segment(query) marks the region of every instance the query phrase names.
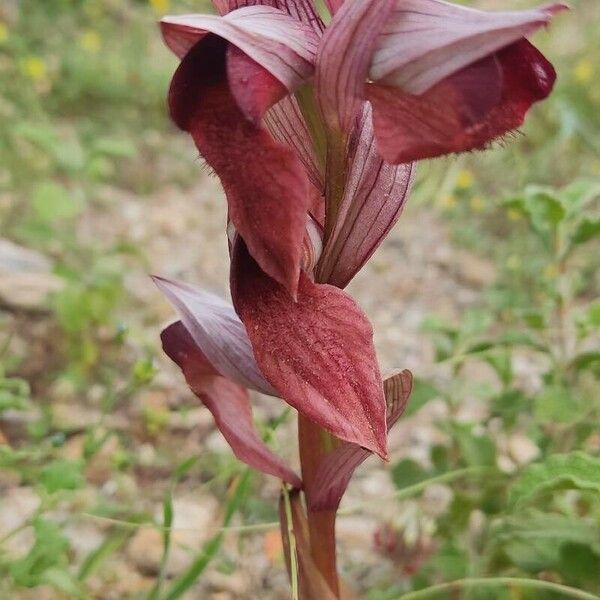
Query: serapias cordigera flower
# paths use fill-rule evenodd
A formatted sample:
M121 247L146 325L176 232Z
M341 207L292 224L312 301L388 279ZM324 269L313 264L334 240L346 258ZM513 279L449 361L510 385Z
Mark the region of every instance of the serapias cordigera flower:
M171 84L168 108L176 125L191 135L202 157L220 178L227 198L231 261L230 282L233 305L184 284L157 278L157 283L182 317L162 334L164 351L181 367L191 388L204 401L239 459L298 487L299 479L264 444L253 429L247 387L279 397L344 442L324 469L332 482L315 504L335 506L353 468L370 452L387 457L387 426L398 417L410 391L410 373L395 373L384 386L373 345L371 324L344 288L367 261L399 218L410 188L415 160L483 148L521 125L530 107L550 94L556 77L553 67L527 39L565 5L555 4L517 12L485 12L437 0L325 0L329 13L324 21L311 0L212 0L219 15L185 15L161 20L164 41L181 60Z

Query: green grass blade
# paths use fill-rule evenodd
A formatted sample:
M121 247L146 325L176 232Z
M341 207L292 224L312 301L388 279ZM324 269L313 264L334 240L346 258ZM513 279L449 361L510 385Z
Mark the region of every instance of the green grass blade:
M81 582L85 581L109 556L117 551L127 540L131 536L132 532L127 530L121 530L108 537L95 549L90 552L86 557L80 567L76 578Z
M580 600L600 600L600 596L575 588L543 580L509 577L492 577L488 578L466 578L436 585L399 596L396 600L422 600L432 598L444 599L452 597L452 593L469 588L503 587L512 590L517 588L550 591L555 592L565 598L572 598Z
M224 536L224 532L220 531L207 542L187 570L178 578L174 581L162 597L162 600L176 600L180 597L195 584L198 578L215 556L219 550ZM227 527L230 524L231 520L246 498L250 488L251 474L250 470L246 468L240 478L234 493L226 504L223 522L223 527Z

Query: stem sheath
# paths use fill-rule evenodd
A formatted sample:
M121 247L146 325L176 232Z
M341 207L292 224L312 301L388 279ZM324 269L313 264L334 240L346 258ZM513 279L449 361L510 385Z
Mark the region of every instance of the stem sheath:
M335 524L336 510L314 512L308 509L307 515L309 530L311 554L314 562L337 599L340 595L336 561ZM299 442L302 476L307 504L312 492L312 485L319 466L323 458L332 448L335 442L331 435L302 415L299 415Z

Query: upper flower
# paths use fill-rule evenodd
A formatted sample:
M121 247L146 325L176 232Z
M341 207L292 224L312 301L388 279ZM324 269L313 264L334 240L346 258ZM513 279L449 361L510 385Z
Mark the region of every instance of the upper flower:
M550 94L556 76L552 66L526 38L564 7L558 3L527 11L488 13L436 0L325 0L332 18L326 27L311 0L212 0L220 15L189 15L162 19L163 39L182 61L172 80L168 103L173 121L192 136L202 156L221 179L227 197L231 235L231 291L235 309L250 357L240 362L252 372L235 373L233 379L245 385L257 374L268 388L340 438L385 456L387 452L384 389L373 346L371 324L343 289L366 262L398 219L409 189L415 160L487 147L491 141L520 126L530 106ZM199 351L221 376L232 378L232 365L241 355L232 337L204 324L195 334L188 316L182 320ZM184 291L169 288L181 315L185 317Z

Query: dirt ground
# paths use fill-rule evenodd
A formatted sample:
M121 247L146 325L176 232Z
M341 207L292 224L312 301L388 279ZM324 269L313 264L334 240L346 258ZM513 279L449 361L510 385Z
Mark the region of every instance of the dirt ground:
M79 224L78 236L98 240L108 248L118 241L126 241L141 249L145 261L133 261L124 278L132 309L124 317L135 344L152 346L160 358L155 383L110 415L106 425L128 434L139 462L134 474L115 473L110 467L111 457L120 450L118 438L112 438L86 469L87 484L74 504L56 507L57 514L71 512L67 533L75 549L75 563L98 544L114 524L90 516L97 492L160 517L169 460L226 448L205 408L199 407L184 384L179 372L159 353L158 338L160 327L174 316L150 280L147 272L178 278L226 296L227 292L228 256L224 231L225 201L217 179L203 174L196 189L165 189L151 197L142 198L106 188L104 208L88 211ZM444 378L443 369L434 366L431 346L419 329L423 317L434 312L452 319L478 300L481 289L494 280L494 266L483 259L453 247L443 223L431 210L409 204L398 225L349 289L371 319L383 372L394 367L410 368L417 376ZM393 497L394 488L386 465L372 458L359 470L343 502L338 528L341 567L356 588L368 589L370 582L399 573L399 565L373 551L374 533L388 521L409 518L417 508L412 502L398 503ZM227 532L221 554L235 569L226 574L216 560L186 598L233 599L283 599L289 596L276 527L252 533ZM161 532L151 527L140 527L90 583L101 599L133 597L150 587L158 570L162 548ZM169 577L181 573L190 562L189 548L199 548L217 529L221 500L207 484L189 479L175 488L173 549L167 570ZM414 417L401 421L391 435L392 460L409 456L423 461L438 434L431 423L444 414L444 404L433 402ZM12 487L4 480L6 493L0 530L12 528L36 509L37 497L30 487ZM55 389L50 391L58 417L81 428L101 417L88 397L87 403ZM31 361L41 360L48 351L49 327L39 315L28 331ZM168 424L154 439L141 429L140 417L148 407L168 411ZM296 464L296 448L283 441L295 438L293 418L277 432L278 450ZM433 515L449 500L446 488L433 486L424 499L425 508ZM277 415L282 407L274 398L255 398L255 413L259 418ZM71 435L62 450L65 457L80 456L84 433ZM278 482L265 479L261 494L264 501L277 501ZM14 552L27 547L32 533L25 530L10 541ZM54 591L41 589L23 597L52 598ZM8 312L15 331L24 315ZM172 408L190 406L184 416Z

